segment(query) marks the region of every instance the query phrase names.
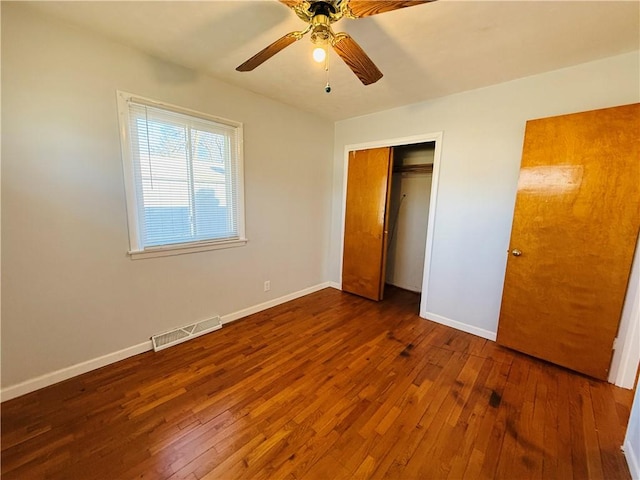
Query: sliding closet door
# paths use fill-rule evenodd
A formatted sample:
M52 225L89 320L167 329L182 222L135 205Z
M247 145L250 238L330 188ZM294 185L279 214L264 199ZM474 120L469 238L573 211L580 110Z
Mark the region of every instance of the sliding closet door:
M350 152L349 157L346 204L342 282L342 290L377 301L383 299L385 275L388 215L387 205L389 197L392 162L392 148L382 148Z

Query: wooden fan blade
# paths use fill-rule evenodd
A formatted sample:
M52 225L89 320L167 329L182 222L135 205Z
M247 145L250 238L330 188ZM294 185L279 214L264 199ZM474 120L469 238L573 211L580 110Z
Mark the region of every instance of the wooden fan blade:
M345 33L336 34L332 43L335 51L356 75L364 85L368 85L377 82L383 75L373 62L352 37Z
M288 46L301 38L300 32L291 32L277 40L237 67L236 70L241 72L250 71L254 69L279 52Z
M354 18L359 18L374 15L407 7L409 7L431 2L436 0L401 0L397 1L389 0L350 0L347 6L347 16Z

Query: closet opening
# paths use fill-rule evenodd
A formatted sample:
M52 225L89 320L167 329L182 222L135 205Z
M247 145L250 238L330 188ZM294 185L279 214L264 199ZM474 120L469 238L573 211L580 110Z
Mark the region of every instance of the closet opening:
M441 134L433 134L426 136L375 145L358 145L347 147L347 160L345 172L345 198L342 267L342 290L376 301L384 300L385 292L394 293L400 290L417 294L414 298L420 305L420 312L425 311L433 233L433 215L435 205Z
M429 210L435 149L435 141L416 144L393 147L393 164L391 180L391 187L388 204L389 214L389 223L386 262L385 286L391 286L417 293L422 293L425 264L425 250L429 217Z

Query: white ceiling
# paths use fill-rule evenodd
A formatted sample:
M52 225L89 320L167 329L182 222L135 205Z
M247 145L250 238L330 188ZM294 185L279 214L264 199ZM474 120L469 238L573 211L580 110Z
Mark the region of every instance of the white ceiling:
M175 63L206 72L224 81L334 120L342 119L435 98L635 50L640 46L640 1L467 1L443 0L356 20L344 19L334 24L334 31L347 31L361 46L385 75L378 83L365 87L334 53L330 58L331 94L325 94L326 72L311 60L312 45L308 37L288 47L252 72L236 72L235 67L287 32L304 28L305 24L290 10L276 0L211 1L31 2L32 7Z

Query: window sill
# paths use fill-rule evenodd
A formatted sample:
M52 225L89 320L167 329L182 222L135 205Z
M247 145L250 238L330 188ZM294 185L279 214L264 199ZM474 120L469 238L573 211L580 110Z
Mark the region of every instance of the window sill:
M128 253L133 260L158 257L180 255L205 251L239 247L245 245L249 241L245 238L242 239L216 242L193 244L182 244L158 247L149 248L145 250L137 251L129 251Z

